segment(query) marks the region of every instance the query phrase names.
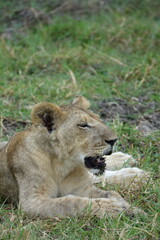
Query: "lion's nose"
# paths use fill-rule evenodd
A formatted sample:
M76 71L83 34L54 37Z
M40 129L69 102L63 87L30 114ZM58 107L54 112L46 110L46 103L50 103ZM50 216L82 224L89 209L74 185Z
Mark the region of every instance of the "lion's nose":
M115 139L109 140L105 140L106 143L112 146L110 147L114 147L113 146L117 140L117 138Z

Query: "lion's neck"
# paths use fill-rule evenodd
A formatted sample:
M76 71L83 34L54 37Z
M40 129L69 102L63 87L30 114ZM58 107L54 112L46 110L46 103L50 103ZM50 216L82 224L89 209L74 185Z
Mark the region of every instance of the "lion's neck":
M34 140L34 143L30 144L32 149L32 145L34 145L34 150L35 154L38 153L44 156L43 158L46 163L51 164L52 172L53 170L53 175L60 179L65 177L76 168L79 166L85 167L82 159L80 158L83 156L77 156L71 148L69 152L68 153L68 148L63 146L59 145L58 141L54 140L52 136L52 140L51 141L50 135L46 134L45 131L41 131L41 133L37 132L35 128L35 132L31 134L35 136L28 136L27 141L30 143Z
M52 167L54 174L55 176L56 174L57 178L61 178L60 179L65 177L72 172L79 166L83 168L84 167L85 169L85 167L82 163L77 160L77 162L75 159L69 158L67 156L64 158L58 158L54 156L51 157Z

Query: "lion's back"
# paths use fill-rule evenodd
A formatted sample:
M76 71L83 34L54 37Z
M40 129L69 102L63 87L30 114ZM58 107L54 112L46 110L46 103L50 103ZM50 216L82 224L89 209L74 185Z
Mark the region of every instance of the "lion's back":
M6 151L6 147L4 147L2 151L0 153L0 198L5 201L10 202L17 202L18 198L18 186L16 181L12 173L9 168L7 160L7 157L5 153Z
M18 200L18 185L16 179L12 170L13 160L13 156L16 151L19 147L22 142L23 142L24 134L23 132L19 133L16 133L11 139L6 146L4 143L3 146L0 150L0 198L8 201L9 202L17 202Z

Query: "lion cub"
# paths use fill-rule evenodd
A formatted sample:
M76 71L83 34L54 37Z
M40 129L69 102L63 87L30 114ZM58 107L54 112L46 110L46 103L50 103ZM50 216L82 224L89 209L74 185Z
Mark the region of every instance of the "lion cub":
M69 105L60 107L54 104L43 102L34 106L31 114L32 126L27 130L15 134L6 146L4 146L0 152L0 196L12 202L19 202L22 209L31 216L38 216L44 218L75 216L82 213L84 209L88 206L92 214L101 217L108 215L115 216L124 210L131 213L140 211L134 208L131 210L129 205L118 193L110 191L106 191L96 188L92 182L84 163L84 159L110 154L113 146L117 139L116 133L110 129L102 122L98 116L89 110L89 103L84 97L78 97Z

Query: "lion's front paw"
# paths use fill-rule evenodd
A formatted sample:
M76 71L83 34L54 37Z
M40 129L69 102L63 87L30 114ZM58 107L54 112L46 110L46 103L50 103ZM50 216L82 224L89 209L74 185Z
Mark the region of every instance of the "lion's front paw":
M134 217L138 215L145 216L147 215L143 210L135 207L131 207L126 211L126 215L130 217Z
M92 211L93 215L95 215L101 218L108 216L115 217L124 212L127 216L133 217L136 215L145 215L145 212L142 210L135 207L131 207L127 202L123 200L121 201L117 201L117 199L113 199L114 198L110 199L94 199L92 202Z
M103 178L101 177L104 186L106 185L104 184L118 185L123 188L125 188L128 190L140 190L149 182L147 181L152 181L150 174L147 172L138 168L134 167L135 168L124 168L120 170L114 171L105 171L104 177Z
M101 218L102 218L108 215L109 216L115 217L119 215L121 213L125 211L126 212L129 208L129 204L126 202L118 202L117 200L113 199L97 199L92 202L92 210L93 214Z
M116 152L108 156L107 154L107 156L103 156L105 159L106 165L106 169L109 170L113 170L111 171L121 169L123 167L131 167L135 166L137 162L131 155L120 152Z

